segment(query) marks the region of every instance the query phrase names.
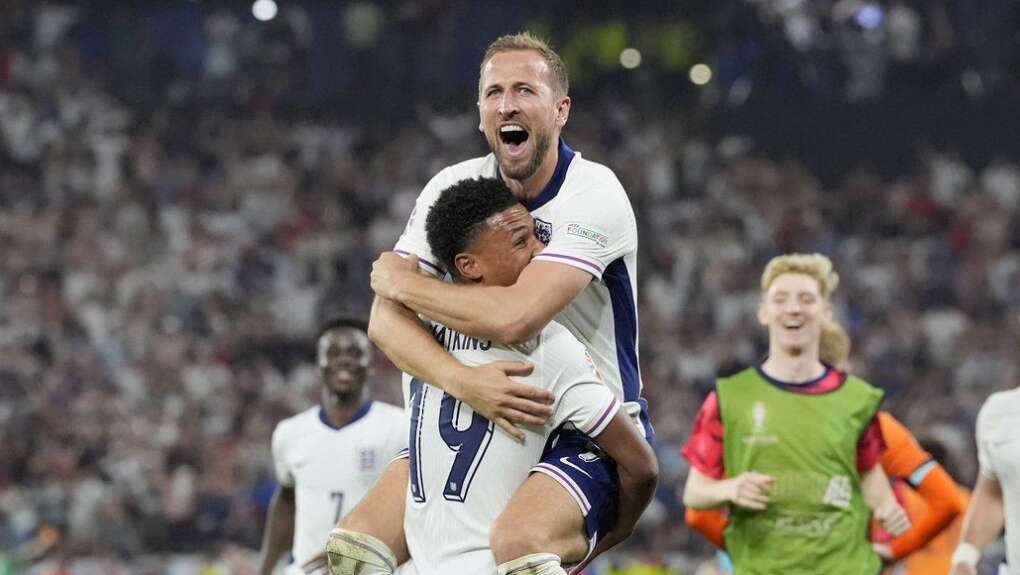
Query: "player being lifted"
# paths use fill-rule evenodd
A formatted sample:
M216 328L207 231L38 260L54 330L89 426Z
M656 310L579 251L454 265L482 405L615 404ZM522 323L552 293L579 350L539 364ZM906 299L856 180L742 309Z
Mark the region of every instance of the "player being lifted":
M323 544L332 528L343 514L358 502L388 462L406 446L404 410L384 403L368 401L366 383L374 355L364 319L336 318L326 323L318 334L316 356L321 384L320 404L278 423L272 437L272 455L279 484L270 504L260 558L259 575L269 575L287 548L291 549L293 561L287 568L288 575L324 573L327 567Z
M682 499L689 508L702 509L729 505L730 513L725 540L737 574L878 574L882 564L866 535L871 513L895 536L909 529L909 520L897 502L878 460L884 446L875 414L883 393L864 381L828 367L818 359L822 325L832 319L829 297L839 281L828 258L821 255L791 254L774 258L766 267L761 280L762 300L758 309L758 321L768 329L769 351L765 362L719 381L700 409L694 431L683 451L692 466Z
M530 361L536 368L523 382L553 392L552 415L544 425L525 425L523 443L495 430L494 425L442 390L420 380L406 376L410 420L410 486L404 523L409 551L419 574L494 573L498 567L490 548L490 529L518 529L520 517L536 507L563 503L513 495L532 471L562 484L577 507L585 510L585 521L577 526L594 544L619 520L618 528L628 533L653 495L658 470L653 452L609 389L601 381L583 345L562 326L552 321L533 339L513 346L461 334L440 324L431 324L435 337L455 358L471 366L495 361ZM433 253L460 285L476 288L512 285L534 255L544 247L535 237L533 219L502 182L493 178L461 181L442 193L427 216L427 237ZM557 555L546 553L529 553L498 565L499 573L562 573ZM367 538L343 530L330 541L331 563L339 570L347 549L363 545ZM391 573L395 557L365 553L379 565L359 573ZM605 465L599 447L614 460L617 466Z
M508 433L524 438L512 423L541 424L552 411L544 403L552 400L551 393L508 379L507 375L527 374L527 364L509 362L465 367L438 345L417 318L415 311L463 334L504 343L526 341L540 332L554 317L586 346L601 376L650 443L654 436L642 401L637 349L636 274L637 227L628 197L612 171L572 150L559 136L571 111L567 74L560 57L544 43L527 34L499 37L488 49L481 64L478 99L480 126L493 153L442 169L424 188L395 250L411 256L405 260L395 254L385 254L375 263L371 282L377 295L370 322L370 336L402 371L447 391ZM510 285L477 287L451 284L416 273L416 260L425 271L442 276L443 266L429 249L423 223L440 191L461 180L481 176L502 179L535 220L536 234L546 246ZM493 541L497 561L552 549L566 562L579 560L591 551L580 527L585 514L565 487L544 475L532 474L517 494L526 500L542 501L515 520L514 529L494 528ZM408 480L406 463L389 466L363 503L341 523L345 528L375 536L400 559L406 557L399 521ZM627 534L615 531L599 543L596 554L619 541ZM547 463L566 472L570 468L557 459ZM538 550L537 541L552 542Z

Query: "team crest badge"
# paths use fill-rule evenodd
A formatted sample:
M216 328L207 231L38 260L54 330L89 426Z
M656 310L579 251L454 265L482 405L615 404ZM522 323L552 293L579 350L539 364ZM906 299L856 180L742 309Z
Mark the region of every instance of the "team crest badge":
M361 449L359 453L359 471L373 471L376 467L376 453L374 449L369 448L367 449Z
M535 235L537 239L545 245L548 245L551 239L552 233L552 224L538 218L534 218L535 226Z

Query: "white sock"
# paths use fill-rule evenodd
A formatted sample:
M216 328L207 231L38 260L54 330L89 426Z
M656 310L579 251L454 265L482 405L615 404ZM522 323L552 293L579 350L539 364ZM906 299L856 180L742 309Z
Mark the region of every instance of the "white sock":
M566 575L566 571L560 566L560 557L554 554L544 553L537 553L524 556L499 565L497 569L498 575Z
M331 532L326 544L326 552L330 575L391 575L395 572L397 562L393 553L386 544L371 535L335 527Z

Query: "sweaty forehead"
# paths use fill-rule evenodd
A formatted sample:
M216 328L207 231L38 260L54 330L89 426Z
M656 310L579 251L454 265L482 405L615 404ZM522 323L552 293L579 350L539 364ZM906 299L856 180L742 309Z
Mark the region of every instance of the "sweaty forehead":
M532 217L528 211L521 205L515 205L493 215L486 219L486 225L493 230L499 230L512 231L517 227L528 224Z

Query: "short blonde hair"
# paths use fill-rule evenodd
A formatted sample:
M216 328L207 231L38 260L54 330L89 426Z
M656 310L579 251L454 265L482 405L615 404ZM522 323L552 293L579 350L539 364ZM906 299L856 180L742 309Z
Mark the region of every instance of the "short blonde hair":
M479 76L479 94L482 89L482 73L487 63L497 54L505 52L529 50L538 52L543 58L549 69L550 83L554 91L559 95L566 96L569 90L569 81L565 65L560 57L549 45L546 41L533 35L529 32L525 31L515 34L501 36L491 43L487 49L480 65Z
M824 299L828 299L839 283L839 276L833 269L833 264L829 258L821 254L805 254L793 253L774 257L766 266L761 279L761 288L763 293L767 291L775 279L783 274L791 273L807 275L818 282L820 294Z
M851 341L847 332L839 322L833 320L823 322L819 346L819 359L824 363L833 367L840 367L845 365L849 360L851 349Z

